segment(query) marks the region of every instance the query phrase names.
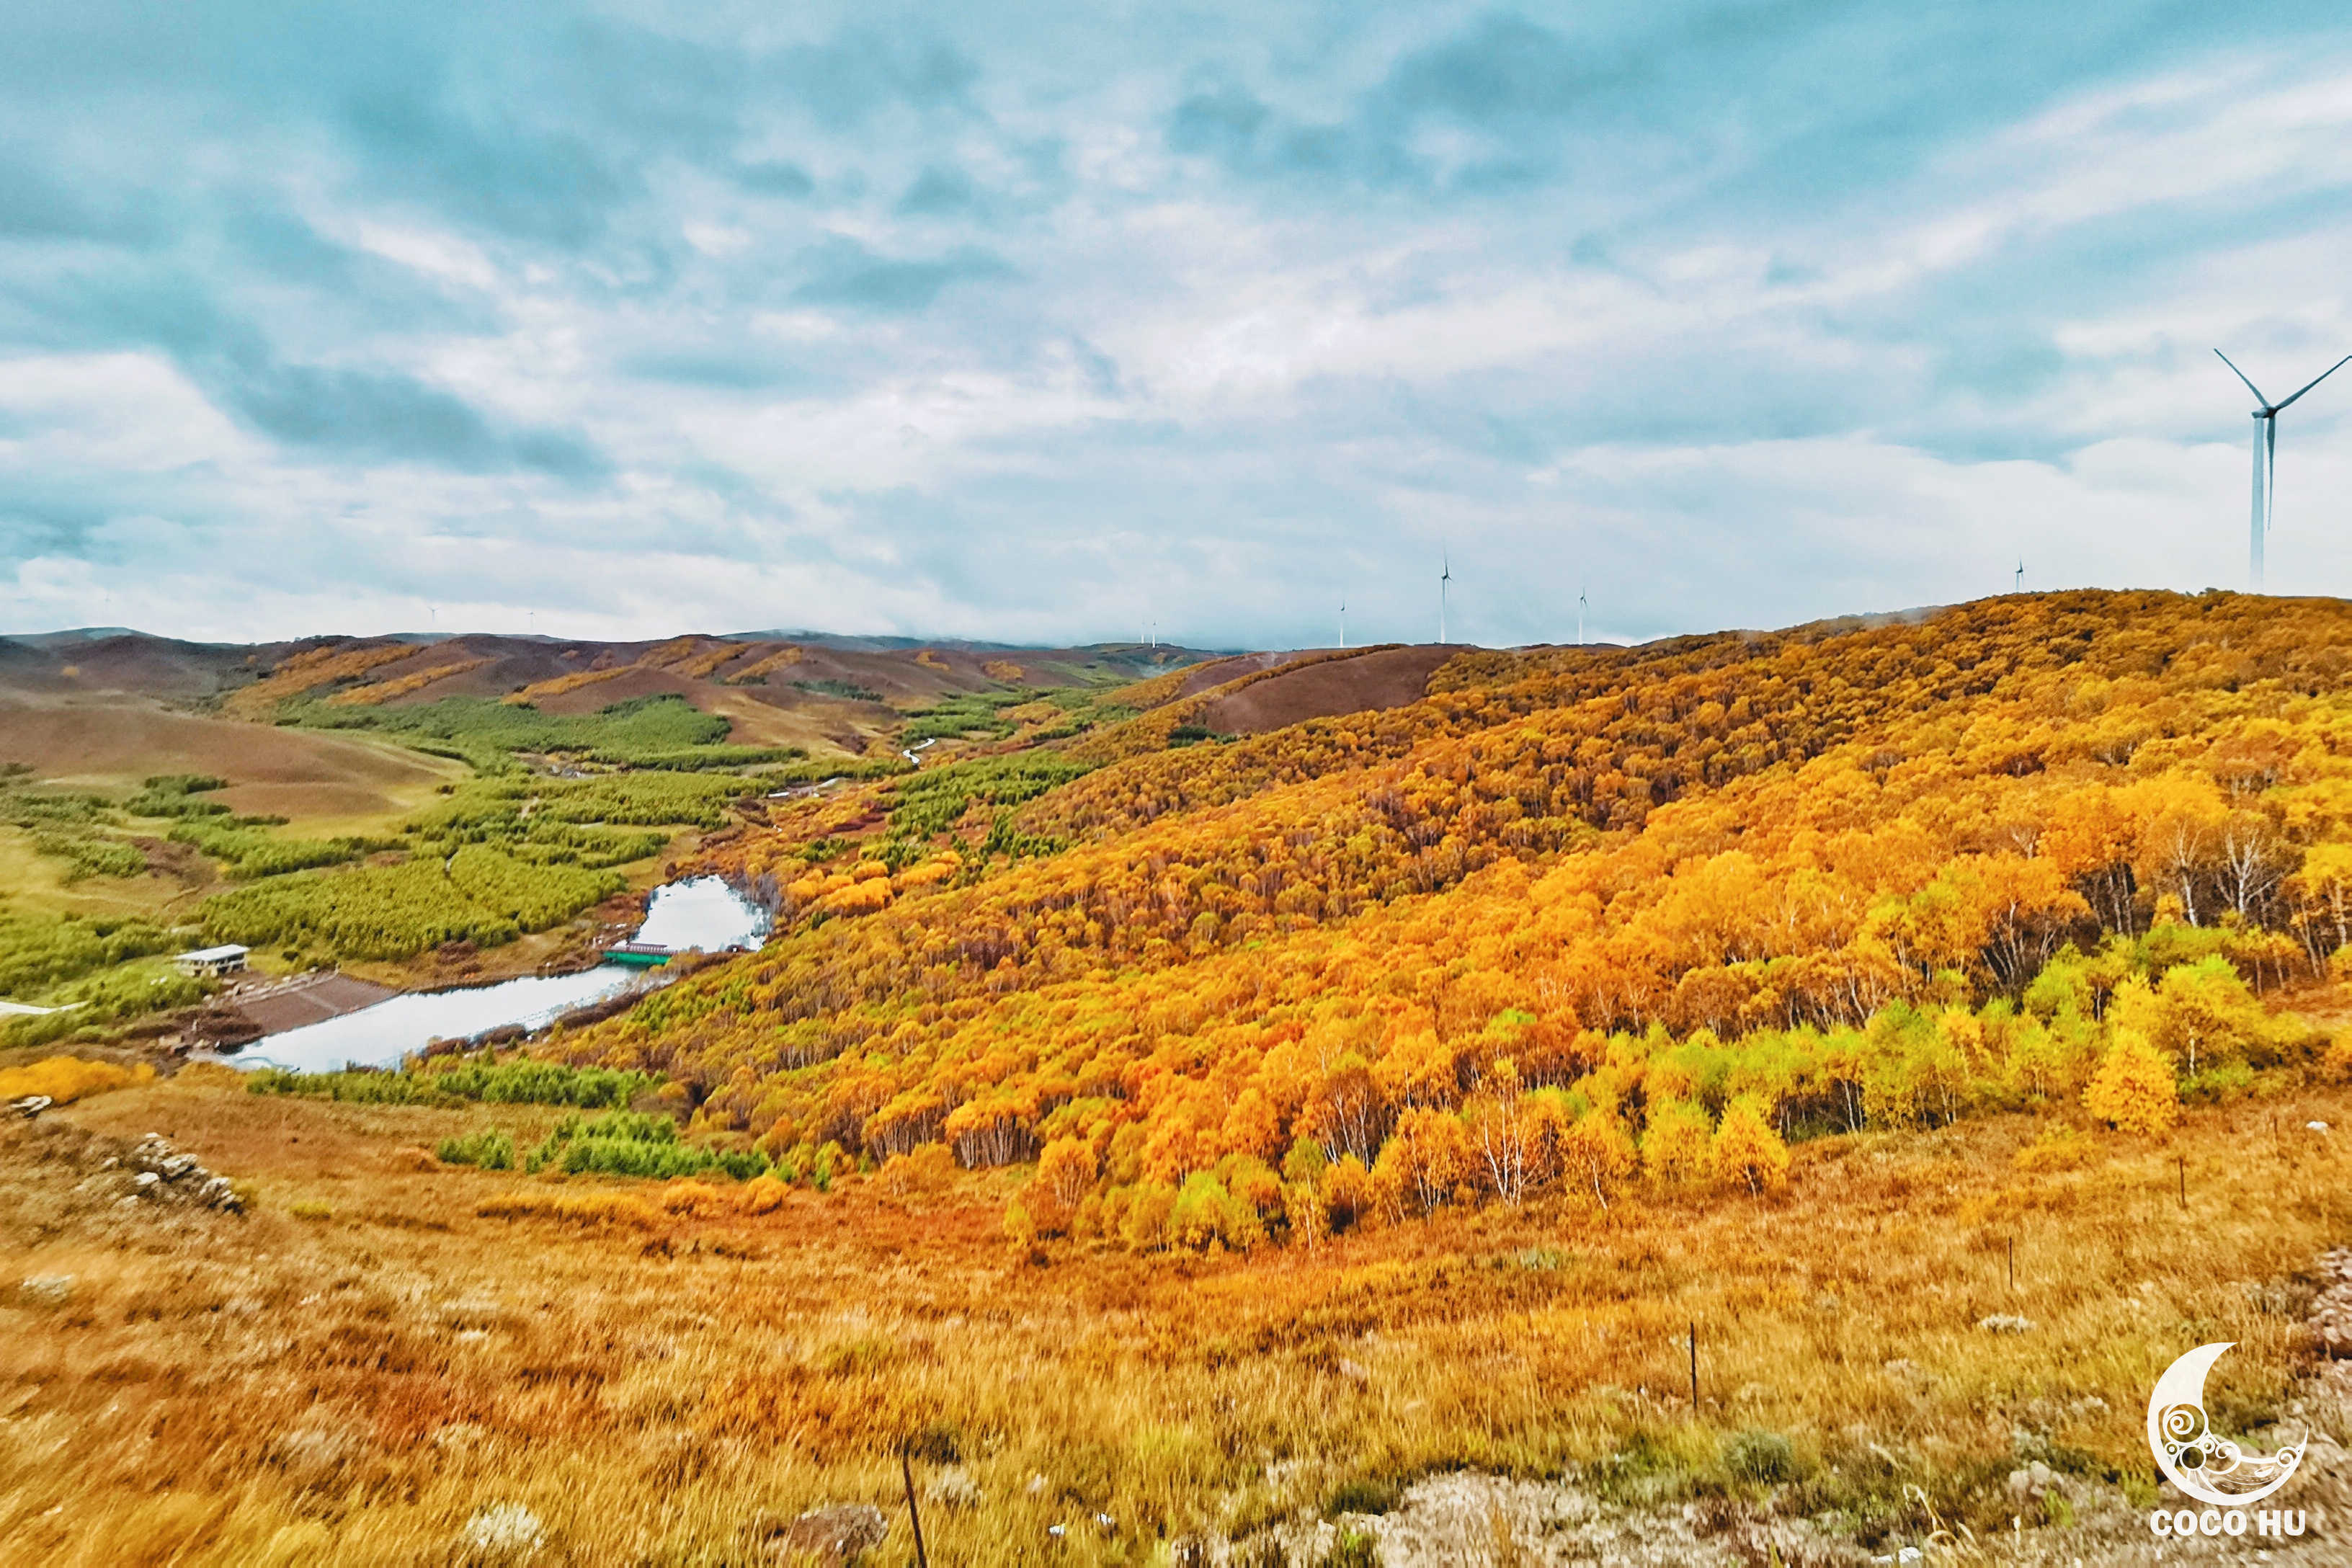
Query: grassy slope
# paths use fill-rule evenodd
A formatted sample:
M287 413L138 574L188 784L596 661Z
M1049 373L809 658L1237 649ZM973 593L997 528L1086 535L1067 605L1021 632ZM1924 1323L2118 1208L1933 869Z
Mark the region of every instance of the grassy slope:
M530 1138L555 1114L543 1107L448 1111L255 1098L212 1072L81 1102L70 1121L125 1139L155 1130L247 1185L255 1212L166 1225L119 1206L89 1164L26 1158L56 1122L0 1129L0 1271L77 1277L64 1306L0 1300L0 1538L46 1563L441 1561L477 1509L517 1500L544 1521L554 1560L595 1563L745 1561L769 1522L825 1501L896 1502L898 1444L919 1439L925 1478L959 1454L979 1499L926 1511L934 1561L994 1565L1037 1561L1048 1525L1110 1514L1116 1535L1073 1531L1066 1562L1143 1562L1162 1533L1254 1524L1453 1466L1575 1479L1576 1490L1623 1504L1666 1503L1629 1528L1664 1531L1694 1488L1733 1521L1746 1507L1716 1458L1727 1433L1760 1426L1788 1435L1804 1479L1783 1491L1784 1511L1840 1516L1873 1543L1919 1540L1935 1518L2008 1538L2013 1429L2117 1508L2152 1495L2137 1413L2153 1375L2188 1342L2240 1341L2214 1385L2233 1422L2273 1409L2298 1364L2294 1277L2352 1221L2347 1154L2301 1123L2352 1119L2352 1095L2328 1089L2255 1110L2194 1112L2175 1146L2117 1141L2084 1170L2031 1176L2011 1168L2029 1125L1993 1120L1925 1137L1832 1139L1805 1147L1791 1196L1594 1208L1572 1198L1391 1228L1277 1259L1089 1258L1036 1268L1003 1250L987 1184L897 1194L872 1176L747 1215L723 1192L425 1168L412 1150L493 1121ZM484 1203L515 1195L623 1202L610 1228L482 1215ZM1700 1323L1702 1410L1690 1414L1682 1334ZM2122 1561L2079 1530L2054 1537L2063 1560ZM2037 1331L1997 1337L1971 1326L1989 1312L2023 1313ZM2177 1208L2175 1153L2189 1156L2189 1209ZM908 1560L903 1521L881 1560Z

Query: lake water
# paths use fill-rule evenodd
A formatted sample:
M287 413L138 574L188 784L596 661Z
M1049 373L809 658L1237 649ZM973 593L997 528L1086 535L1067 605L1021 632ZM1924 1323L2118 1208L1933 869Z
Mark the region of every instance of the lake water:
M228 1058L240 1067L277 1066L300 1071L331 1071L351 1065L391 1067L435 1039L466 1038L510 1025L537 1028L576 1008L654 984L658 972L607 963L573 974L520 978L475 988L406 994L351 1014L265 1037ZM717 878L697 878L657 889L633 940L680 951L711 951L757 944L768 929L768 916Z

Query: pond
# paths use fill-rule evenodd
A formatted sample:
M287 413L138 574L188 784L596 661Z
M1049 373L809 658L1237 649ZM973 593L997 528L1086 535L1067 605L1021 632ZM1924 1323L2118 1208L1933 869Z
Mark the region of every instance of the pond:
M332 1071L350 1066L393 1067L433 1040L466 1038L509 1026L541 1027L569 1011L657 983L659 971L608 963L572 974L519 978L479 987L406 994L346 1015L265 1037L230 1058L238 1067L275 1066L299 1071ZM768 915L717 878L696 878L656 889L633 942L680 951L712 951L757 945L768 929Z

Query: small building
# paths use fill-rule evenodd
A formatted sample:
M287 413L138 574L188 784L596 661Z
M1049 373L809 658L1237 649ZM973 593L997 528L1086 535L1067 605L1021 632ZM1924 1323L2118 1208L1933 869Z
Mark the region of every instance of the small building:
M214 977L247 972L249 949L243 945L229 944L183 953L173 961L184 975Z

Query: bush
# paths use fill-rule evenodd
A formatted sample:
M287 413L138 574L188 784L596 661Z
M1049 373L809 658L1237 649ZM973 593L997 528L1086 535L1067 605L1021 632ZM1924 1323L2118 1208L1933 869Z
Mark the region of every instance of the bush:
M525 1162L525 1169L534 1173L553 1165L571 1174L595 1173L656 1179L700 1175L717 1170L739 1180L750 1180L769 1171L769 1160L757 1151L719 1150L679 1142L676 1121L664 1115L621 1110L585 1120L574 1113L562 1119Z
M503 1131L489 1129L462 1137L443 1139L436 1148L436 1157L445 1163L472 1165L488 1170L511 1170L515 1164L515 1146L510 1137Z
M1331 1549L1321 1559L1318 1568L1379 1568L1381 1561L1377 1541L1371 1535L1353 1531L1342 1531Z
M117 1063L67 1057L55 1057L24 1067L0 1069L0 1102L43 1095L59 1105L110 1089L153 1081L154 1068L144 1063L131 1068Z

